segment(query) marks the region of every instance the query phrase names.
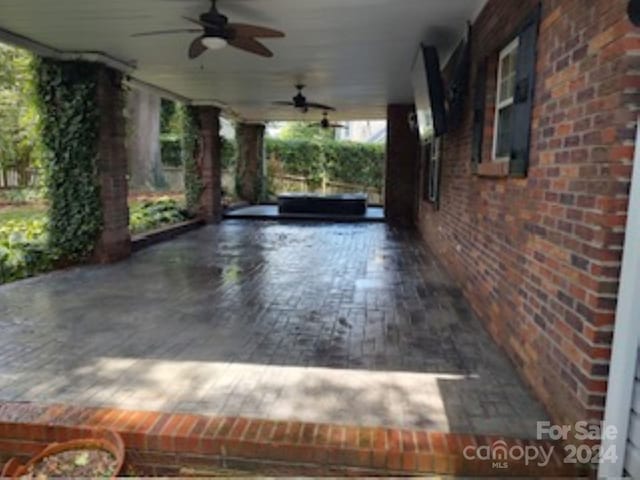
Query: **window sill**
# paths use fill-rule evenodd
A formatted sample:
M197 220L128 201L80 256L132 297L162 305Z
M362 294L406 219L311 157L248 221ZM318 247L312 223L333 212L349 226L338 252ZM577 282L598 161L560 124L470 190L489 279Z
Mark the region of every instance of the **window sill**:
M505 178L509 176L509 162L488 162L484 163L480 163L477 167L476 175L480 177L495 178Z

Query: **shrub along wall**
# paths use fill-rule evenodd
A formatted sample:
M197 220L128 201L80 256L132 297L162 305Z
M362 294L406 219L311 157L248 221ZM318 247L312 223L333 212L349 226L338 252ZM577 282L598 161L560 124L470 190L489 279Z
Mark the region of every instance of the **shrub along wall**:
M317 141L266 139L267 158L276 158L282 165L284 171L289 174L306 176L313 183L320 183L325 175L328 180L341 181L347 183L353 183L380 189L383 183L385 150L383 145L332 141Z
M161 199L149 200L131 207L130 214L130 225L131 231L135 234L148 231L159 227L181 222L185 221L189 219L189 215L175 199L169 198L159 198Z

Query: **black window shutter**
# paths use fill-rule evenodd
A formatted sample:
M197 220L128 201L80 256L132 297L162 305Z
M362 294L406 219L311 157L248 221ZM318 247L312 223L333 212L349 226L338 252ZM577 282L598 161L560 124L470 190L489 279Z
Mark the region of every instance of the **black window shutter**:
M482 162L482 156L484 129L485 106L486 92L487 59L484 59L480 64L477 69L474 90L473 117L472 155L472 168L475 173L478 164Z
M540 6L525 23L519 35L519 41L516 71L516 84L513 107L510 170L512 176L524 177L527 173L529 162L529 154L531 139L531 129L536 72L538 30L540 18Z

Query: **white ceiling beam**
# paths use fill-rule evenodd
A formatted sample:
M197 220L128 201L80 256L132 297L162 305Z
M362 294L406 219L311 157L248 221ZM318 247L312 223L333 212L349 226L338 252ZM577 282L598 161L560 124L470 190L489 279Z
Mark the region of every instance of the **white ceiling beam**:
M125 85L135 89L147 92L166 99L185 104L192 104L191 100L187 98L162 88L153 85L138 79L132 76L127 76L125 79Z
M29 51L42 57L51 58L62 61L83 61L103 64L125 74L125 84L132 88L149 92L161 97L188 105L201 106L215 106L221 109L226 117L237 120L243 119L227 105L217 100L200 100L194 101L188 98L168 90L138 79L132 75L136 70L135 63L126 62L101 52L76 52L62 51L4 29L0 29L0 41Z
M0 29L0 41L14 46L20 48L28 50L37 55L48 58L64 61L82 61L100 63L127 74L132 73L136 68L135 63L126 62L101 52L62 51L4 29Z

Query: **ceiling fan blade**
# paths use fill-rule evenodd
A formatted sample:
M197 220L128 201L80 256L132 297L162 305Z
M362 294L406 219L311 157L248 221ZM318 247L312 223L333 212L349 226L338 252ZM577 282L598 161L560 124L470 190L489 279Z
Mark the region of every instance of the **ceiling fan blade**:
M294 106L296 105L292 102L288 101L277 101L273 102L273 105L286 106Z
M286 36L283 32L264 27L239 23L232 23L227 26L232 33L232 37L247 37L270 38L282 38Z
M331 127L334 128L341 128L343 129L348 127L346 125L338 124L331 124Z
M203 21L198 19L194 19L189 17L183 16L182 18L190 22L198 25L205 28L216 28L216 26Z
M229 44L234 47L257 55L269 58L273 57L273 53L264 45L253 38L238 37L233 39L229 40Z
M336 111L336 109L332 107L325 105L317 103L310 102L306 105L310 108L320 109L325 110L332 111Z
M190 45L188 54L190 59L194 59L197 58L204 53L207 49L202 42L203 35L195 39Z
M201 29L176 29L174 30L169 30L155 31L139 33L131 35L131 37L142 37L160 35L170 34L187 33L198 33L202 31Z

